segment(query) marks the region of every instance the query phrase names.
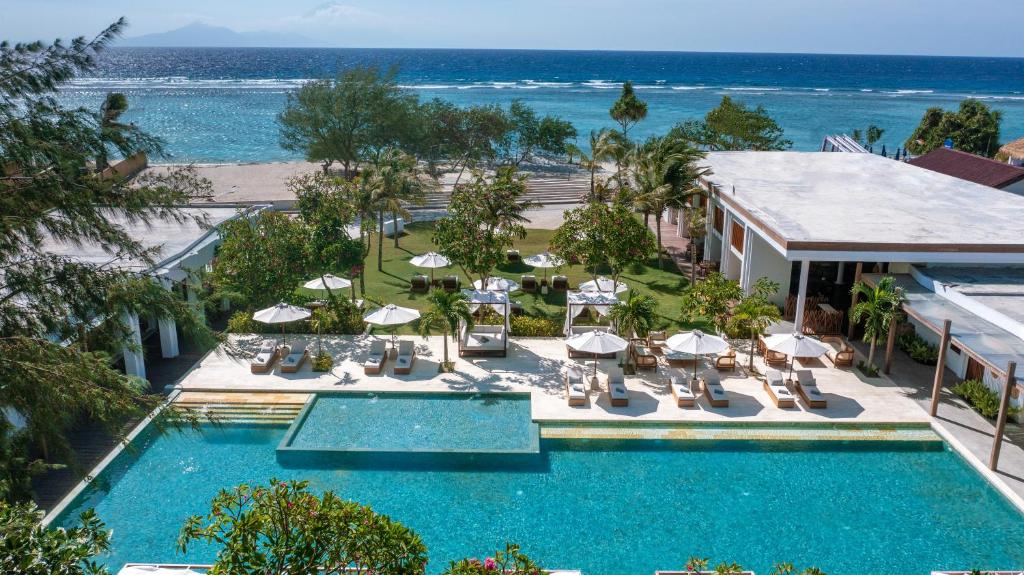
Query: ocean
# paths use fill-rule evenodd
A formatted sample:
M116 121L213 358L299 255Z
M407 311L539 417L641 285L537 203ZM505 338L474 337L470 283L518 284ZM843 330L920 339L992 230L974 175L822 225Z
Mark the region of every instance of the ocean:
M903 144L928 107L955 108L964 97L979 98L1003 113L1002 142L1024 136L1024 59L772 54L503 50L178 48L112 48L103 55L94 77L76 79L60 96L70 104L97 108L107 91L125 92L132 107L126 118L165 140L168 156L163 162L260 162L302 159L279 146L275 118L284 106L286 93L312 78L330 77L351 65L397 66L399 83L427 99L438 97L460 104L507 103L519 97L542 113L558 115L573 122L584 145L590 130L613 125L607 113L624 80L632 81L649 107L649 116L630 133L637 138L663 133L682 120L700 118L726 94L752 106L763 106L784 129L795 150L816 150L825 134L847 132L874 124L886 130L882 142L890 151Z

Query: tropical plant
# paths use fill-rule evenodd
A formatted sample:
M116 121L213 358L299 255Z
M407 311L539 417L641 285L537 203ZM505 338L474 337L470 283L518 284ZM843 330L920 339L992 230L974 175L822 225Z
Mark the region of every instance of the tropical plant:
M670 133L709 150L749 150L760 151L783 150L792 147L792 142L784 137L783 129L771 118L762 106L752 109L724 95L718 107L708 112L703 121L691 120L683 122L674 127Z
M627 81L623 84L620 96L613 104L609 111L609 113L613 120L619 124L623 138L628 138L628 131L639 122L646 118L648 109L647 103L637 97L632 82Z
M682 293L682 319L689 322L698 321L704 319L709 319L720 333L724 331L728 323L730 312L730 304L742 298L743 292L738 282L728 279L719 272L711 272L704 281L688 286Z
M757 338L771 325L781 319L781 313L778 307L769 299L778 292L779 284L765 277L757 279L749 294L743 296L733 309L727 322L727 328L750 336L749 370L754 370L753 361Z
M604 266L614 282L627 267L645 262L655 248L655 239L649 229L642 224L626 206L617 202L611 206L601 203L593 203L569 211L564 214L562 225L556 230L551 240L551 250L564 260L570 262L580 262L595 279Z
M321 351L313 358L312 370L316 372L328 372L331 370L333 363L333 359L330 354Z
M999 110L994 110L978 99L967 99L961 102L957 111L947 111L937 107L928 108L919 124L905 143L906 149L917 156L943 146L946 140L951 140L954 148L970 153L992 158L998 152L1002 114Z
M437 182L420 168L415 158L395 148L389 148L382 151L368 168L363 178L371 190L371 202L376 212L378 223L378 246L377 263L378 271L383 271L384 216L389 213L396 222L399 216L410 219L406 205L423 203L427 193L437 187ZM399 246L399 236L396 225L393 230L395 248Z
M252 309L275 304L288 298L298 284L307 279L310 272L307 244L309 237L306 226L301 220L291 218L282 212L263 211L251 219L242 218L226 222L221 226L221 244L214 264L212 278L216 296L229 298L233 302Z
M901 289L896 287L894 278L885 275L873 288L862 281L853 285L851 292L857 299L857 303L851 311L850 321L855 323L864 322L864 339L870 342L867 365L874 366L874 355L876 346L879 339L887 334L894 318L898 316L904 296Z
M484 282L495 267L505 261L507 249L512 247L515 241L526 237L525 223L529 222L524 212L537 204L523 198L526 192L525 178L520 176L511 168L498 169L493 179L489 179L481 172L477 172L470 183L457 186L453 191L446 216L436 222L432 239L439 252L461 268L469 278L477 277Z
M395 80L397 69L382 72L374 67L355 67L347 70L334 79L318 80L305 83L301 88L288 94L285 109L279 114L280 144L284 149L303 153L308 161L321 163L326 172L335 161L341 163L345 178L354 176L359 165L369 160L386 148L414 145L419 135L417 128L418 99L415 94L399 87Z
M885 130L871 123L863 132L859 129L852 130L851 137L858 142L868 148L870 148L881 139L884 134Z
M973 379L969 379L960 382L952 388L953 393L966 400L970 406L987 418L993 419L998 417L1001 398L997 392L986 386L983 382ZM1011 405L1007 415L1013 415L1020 412L1020 408Z
M458 334L460 322L466 324L468 330L473 327L473 318L468 299L465 295L459 292L447 292L441 289L435 289L427 296L427 303L431 306L420 317L418 325L419 333L425 338L429 337L433 329L440 329L443 341L443 366L450 367L448 339L450 334Z
M771 575L827 575L822 570L816 567L808 567L802 570L798 570L791 562L784 562L782 563L777 563L768 574Z
M469 558L451 562L442 575L493 575L497 573L505 575L547 575L546 571L542 570L537 564L521 551L519 546L508 542L504 551L497 551L493 557L488 557L483 561L473 558Z
M111 365L104 350L120 348L128 328L119 317L145 303L147 313L174 319L180 328L200 343L213 341L214 336L183 298L139 274L138 269L157 265L157 255L125 231L121 218L143 223L196 221L174 206L186 203L190 195L167 177L174 169L136 186L117 178L100 178L89 166L103 150L115 150L127 156L143 150L153 138L101 130L99 113L80 108L65 108L58 91L77 75L95 73L97 56L125 27L121 19L91 40L78 38L70 42L12 44L0 42L0 199L3 223L0 227L0 382L0 402L25 419L28 440L10 445L23 456L1 462L5 476L11 464L23 470L40 470L29 453L49 454L55 463L68 457L67 434L69 422L80 419L104 425L115 437L124 437L124 419L145 415L162 400ZM69 245L89 243L112 255L106 263L91 263L51 252L47 238ZM7 495L13 499L24 497L13 485Z
M0 500L0 573L15 575L109 575L108 570L94 561L94 557L109 551L111 533L96 516L93 510L88 510L79 515L79 524L68 528L53 529L41 524L44 514L34 503L11 504Z
M113 92L107 94L100 108L97 120L99 131L99 139L103 143L97 147L95 154L96 172L102 172L109 167L108 154L111 149L126 157L139 152L162 153L162 143L159 139L149 135L137 128L134 124L121 122L121 117L129 108L127 97L123 93Z
M524 315L512 315L510 319L511 329L512 333L519 337L559 337L563 335L562 331L563 327L562 323L549 318Z
M386 516L375 513L371 508L340 498L329 490L318 496L308 491L308 482L271 480L268 486L241 485L229 490L222 490L213 500L210 513L188 518L179 535L178 546L184 554L193 543L215 544L219 549L209 574L259 573L268 575L321 574L327 575L389 573L400 575L418 575L424 572L427 561L426 548L417 534Z
M531 159L536 153L543 153L555 156L565 155L569 150L570 142L577 137L577 130L570 122L554 116L540 116L529 106L519 99L515 99L510 104L509 109L505 112L506 120L509 129L498 142L499 154L507 164L517 167L524 161Z
M589 138L589 155L579 148L573 147L574 153L580 157L580 165L590 172L590 194L587 200L602 202L608 200L603 193L599 195L597 173L602 167L602 162L615 159L623 146L621 134L616 131L605 128L597 131L591 130Z
M642 294L635 290L631 290L626 298L610 308L608 318L616 328L618 334L628 339L635 337L645 338L653 326L657 315L657 300L650 295ZM626 350L626 364L629 365L632 343L631 341Z
M912 328L902 332L897 336L896 343L897 347L907 353L914 361L927 365L936 365L938 359L939 351L938 346L930 343L919 335Z
M347 228L355 221L356 207L353 202L355 183L323 172L316 172L291 179L287 185L296 198L296 204L301 220L306 226L309 239L306 246L310 274L320 274L322 280L326 274L347 275L354 279L357 269L361 271L364 254L363 245L360 238L351 238ZM333 302L335 295L332 290L326 290L328 300ZM355 300L355 283L351 287L351 296Z

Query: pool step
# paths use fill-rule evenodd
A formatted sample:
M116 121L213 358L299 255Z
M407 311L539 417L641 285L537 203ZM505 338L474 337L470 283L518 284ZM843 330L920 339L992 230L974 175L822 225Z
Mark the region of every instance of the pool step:
M732 441L890 441L920 443L941 443L941 439L929 426L846 426L826 427L804 426L776 426L736 425L732 426L698 425L685 426L671 425L604 425L582 425L570 423L544 423L541 428L541 437L547 439L640 439Z
M181 409L187 409L202 413L210 414L216 420L223 423L281 425L287 425L291 423L306 404L311 395L302 393L294 393L262 392L258 393L185 391L176 397L171 406Z

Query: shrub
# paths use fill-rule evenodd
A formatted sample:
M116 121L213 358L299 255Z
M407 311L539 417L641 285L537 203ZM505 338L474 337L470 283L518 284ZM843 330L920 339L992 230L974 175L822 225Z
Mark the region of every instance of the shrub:
M987 418L997 418L999 410L1000 398L998 393L990 389L980 381L971 379L962 381L952 388L953 392L962 398L977 411ZM1020 408L1009 406L1008 415L1012 415L1019 412Z
M442 575L492 575L496 574L515 575L538 575L545 572L533 561L526 555L520 551L520 546L508 543L505 551L497 551L492 557L488 557L481 561L475 558L465 559L451 562Z
M316 372L327 372L331 370L333 363L333 359L331 355L325 352L321 352L320 354L316 355L313 361L312 370Z
M252 314L248 312L239 311L232 314L227 323L227 331L230 333L263 333L267 325L257 322L252 319Z
M548 318L531 316L511 316L511 330L513 334L522 337L558 337L562 335L563 324Z
M857 368L868 377L878 377L879 373L879 369L872 364L868 364L863 361L859 361L857 364Z
M939 348L920 337L912 328L897 336L896 343L898 347L909 355L915 361L927 365L934 365L938 362Z
M314 329L319 322L320 333L332 334L353 335L363 333L365 327L363 322L361 313L352 302L346 299L337 299L333 307L325 307L314 310L311 320Z

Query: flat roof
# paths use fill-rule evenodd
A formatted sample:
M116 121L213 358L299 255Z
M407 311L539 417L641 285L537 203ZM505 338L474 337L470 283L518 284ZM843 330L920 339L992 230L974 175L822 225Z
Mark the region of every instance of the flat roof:
M1024 325L1024 267L968 267L931 266L921 269L920 273L935 281L942 283L946 289L953 290L1018 323Z
M238 206L220 207L204 207L191 206L178 208L186 220L180 222L170 218L154 218L149 222L131 221L121 212L111 212L107 219L122 229L145 248L154 250L153 258L157 264L182 255L211 232L212 228L240 214ZM49 253L70 258L84 263L103 264L113 261L117 256L93 241L79 244L59 241L47 235L42 244L42 249ZM119 268L143 271L153 267L139 259L128 259L118 263ZM195 217L205 217L205 224L196 223Z
M785 251L908 252L972 254L1018 254L1024 254L1024 236L1019 232L1024 218L1024 197L871 154L808 152L709 152L704 162L713 172L703 179L716 187L716 196ZM930 260L923 254L920 261Z

